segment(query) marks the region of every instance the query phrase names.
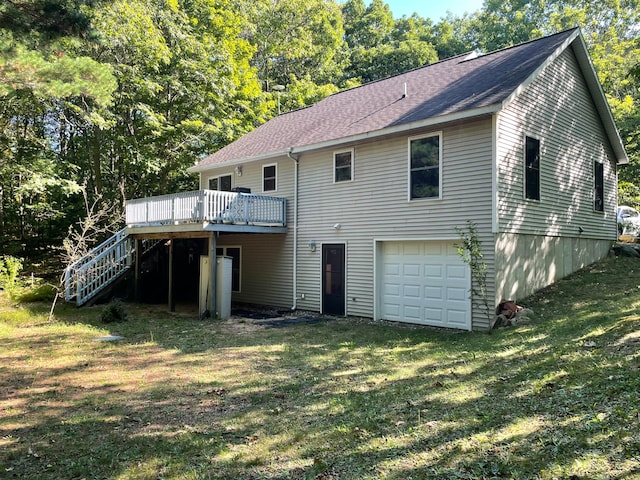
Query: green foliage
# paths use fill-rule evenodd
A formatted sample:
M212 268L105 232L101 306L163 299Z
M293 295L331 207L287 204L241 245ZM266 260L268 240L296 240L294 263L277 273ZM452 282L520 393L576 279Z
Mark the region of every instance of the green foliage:
M115 325L101 324L98 308L61 307L49 322L44 304L14 307L0 298L0 354L3 359L3 387L8 394L0 395L0 427L4 433L0 461L6 478L50 480L78 478L166 479L338 479L344 480L405 479L637 479L640 463L638 350L640 291L640 259L607 259L560 281L523 302L539 314L530 324L495 331L493 335L441 330L350 318L272 328L259 321L211 322L166 311L166 306L130 305L131 320ZM94 338L112 334L115 328L125 341L93 342Z
M200 158L222 147L277 113L278 95L271 87L279 83L287 88L279 95L283 112L307 106L339 90L385 77L475 49L489 51L577 25L582 27L596 69L632 162L619 170L619 179L632 185L621 188L620 200L632 204L634 188L640 187L640 43L637 38L640 10L637 0L605 0L601 2L488 0L478 12L438 19L425 19L416 14L396 19L385 0L237 0L164 0L22 0L0 3L0 222L2 251L30 255L39 248L61 241L68 229L96 199L114 207L116 217L123 211L125 199L197 188L197 179L185 171Z
M640 187L633 183L626 181L618 181L618 204L631 206L636 208L640 207Z
M123 303L118 299L113 299L103 310L100 318L103 323L114 323L126 321L128 319L128 315L125 307Z
M39 37L49 40L68 35L77 36L86 35L90 28L90 21L88 11L85 7L96 3L96 0L12 0L3 2L0 6L0 30L5 29L21 34L32 34L36 32Z
M48 302L52 301L58 293L57 288L53 285L40 279L34 279L34 284L29 284L24 286L20 293L16 295L17 302L21 304L25 303Z
M8 292L11 297L13 297L20 287L19 276L23 266L23 259L10 256L4 255L0 257L0 288Z
M26 50L20 46L16 46L9 51L0 34L0 97L7 96L21 90L30 90L37 96L60 99L75 96L84 96L93 98L100 105L108 105L111 101L111 94L117 87L110 66L102 64L86 56L72 57L59 52L54 56L46 57L41 51Z
M256 50L251 62L257 69L262 85L266 91L270 91L272 86L278 84L287 85L292 77L300 79L311 76L318 85L332 82L341 76L344 59L342 53L344 32L341 12L336 2L323 0L292 0L282 1L260 0L244 0L241 5L248 40Z
M478 235L477 226L469 219L466 230L456 226L456 230L460 237L462 243L456 245L459 253L464 262L470 266L472 281L471 287L472 301L481 308L487 319L490 326L493 326L493 322L495 315L493 303L489 296L487 279L488 273L488 268L482 250L482 244Z

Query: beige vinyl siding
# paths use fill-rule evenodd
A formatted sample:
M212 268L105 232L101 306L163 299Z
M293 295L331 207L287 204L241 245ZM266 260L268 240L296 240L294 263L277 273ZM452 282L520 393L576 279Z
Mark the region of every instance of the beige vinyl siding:
M403 240L460 239L456 227L465 228L467 220L473 221L480 230L487 261L493 273L493 237L491 233L492 209L492 122L489 117L466 124L441 129L443 142L442 187L442 199L424 199L408 201L408 134L354 146L354 182L333 183L333 150L329 149L302 155L300 159L298 288L300 308L314 310L321 309L321 245L329 243L346 243L346 279L347 315L372 317L374 308L374 239ZM474 327L481 327L486 320L474 312ZM317 245L317 252L310 252L307 246L312 239ZM409 135L429 134L430 129ZM338 222L342 229L336 230L332 227Z
M232 301L238 302L277 306L288 308L292 306L292 241L287 241L287 234L231 234L219 236L217 243L217 247L230 246L241 246L241 292L232 294Z
M518 301L540 289L606 256L610 248L610 241L586 238L502 233L497 236L496 244L497 254L497 263L502 266L497 272L496 282L498 295L495 302L505 299Z
M612 153L600 120L572 49L569 48L540 74L498 117L498 143L497 147L499 194L498 208L499 220L499 231L504 232L559 236L580 236L584 238L615 239L616 172ZM524 147L525 135L539 139L541 152L540 201L525 200L523 183ZM604 163L605 189L605 214L593 210L593 160ZM585 233L579 234L578 227L582 227Z
M246 164L242 165L242 176L237 175L233 167L225 167L201 173L200 188L207 188L207 180L210 176L226 173L233 173L232 187L249 187L253 194L274 196L287 198L287 221L289 234L231 234L221 233L217 239L217 246L242 246L241 264L241 292L232 294L232 301L289 308L293 306L293 215L294 161L284 156L276 161L271 160L260 163ZM263 166L277 164L277 191L262 193Z

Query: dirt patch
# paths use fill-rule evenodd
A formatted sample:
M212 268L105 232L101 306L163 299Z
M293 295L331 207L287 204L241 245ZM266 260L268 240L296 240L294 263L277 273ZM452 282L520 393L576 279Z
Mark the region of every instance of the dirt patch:
M281 310L241 308L236 308L232 310L232 316L228 319L223 324L226 329L238 332L252 332L260 329L273 328L283 328L296 325L313 324L329 321L335 318L322 315L312 312Z

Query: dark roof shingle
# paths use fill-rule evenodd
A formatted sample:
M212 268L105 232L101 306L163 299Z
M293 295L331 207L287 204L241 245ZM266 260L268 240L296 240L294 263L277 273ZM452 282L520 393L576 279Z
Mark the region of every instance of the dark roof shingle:
M275 117L246 135L202 160L197 167L265 156L297 148L331 141L423 120L501 104L577 31L574 29L480 56L462 55L332 95L312 106ZM405 84L407 93L404 98Z

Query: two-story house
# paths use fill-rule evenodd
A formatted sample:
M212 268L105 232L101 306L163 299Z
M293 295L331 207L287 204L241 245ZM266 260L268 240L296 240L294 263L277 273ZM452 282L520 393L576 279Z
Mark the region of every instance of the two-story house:
M491 53L463 55L332 95L308 108L282 114L199 162L191 171L200 175L200 195L235 199L231 209L226 199L204 225L199 214L194 217L195 229L190 222L153 223L148 216L128 211L128 235L137 238L179 238L178 232L187 237L208 239L201 251L233 256L233 301L462 329L487 329L490 321L472 296L473 272L457 251L469 221L476 227L487 272L488 297L493 306L503 298L520 299L606 255L616 237L616 167L628 159L579 30L574 29ZM257 222L245 216L240 224L228 212L255 209L258 202L271 202L276 214ZM146 209L163 198L131 201ZM205 207L188 204L186 217Z

